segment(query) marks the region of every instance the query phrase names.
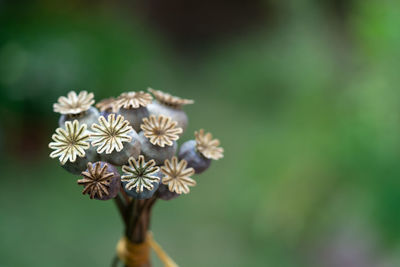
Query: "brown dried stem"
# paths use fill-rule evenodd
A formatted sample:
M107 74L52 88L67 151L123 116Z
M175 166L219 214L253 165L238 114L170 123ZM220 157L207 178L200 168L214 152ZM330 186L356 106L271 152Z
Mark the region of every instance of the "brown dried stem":
M124 187L120 187L120 192L125 201L126 205L128 205L131 201L131 199L127 194L123 188Z
M157 192L153 197L149 199L141 200L135 199L129 200L130 198L128 196L128 201L124 200L122 191L115 199L116 204L123 220L125 227L125 236L132 242L138 244L145 242L148 230L150 226L151 210L153 206L157 199ZM147 264L140 267L147 267L151 266L149 261ZM113 261L112 266L116 266L117 262Z
M125 225L127 225L127 219L126 209L126 205L120 195L119 193L114 199L115 202L117 206L121 216Z

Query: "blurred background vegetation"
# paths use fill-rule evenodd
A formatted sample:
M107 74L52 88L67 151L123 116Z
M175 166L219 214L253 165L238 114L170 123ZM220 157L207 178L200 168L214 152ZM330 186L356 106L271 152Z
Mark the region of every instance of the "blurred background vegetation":
M144 90L151 87L196 100L196 104L185 108L191 121L183 140L191 139L194 130L204 127L220 139L225 149L225 158L214 163L208 172L197 178L198 186L188 195L169 202L159 201L154 210L152 227L156 238L181 266L318 266L339 267L400 266L400 136L399 74L400 62L400 1L324 0L285 1L263 0L244 1L124 0L111 1L77 0L4 1L0 2L0 148L1 166L0 266L109 266L122 230L119 216L112 202L92 201L83 196L73 177L48 158L50 137L57 125L58 115L52 112L52 103L70 90L87 90L95 93L97 100L129 90ZM161 266L155 257L155 266Z

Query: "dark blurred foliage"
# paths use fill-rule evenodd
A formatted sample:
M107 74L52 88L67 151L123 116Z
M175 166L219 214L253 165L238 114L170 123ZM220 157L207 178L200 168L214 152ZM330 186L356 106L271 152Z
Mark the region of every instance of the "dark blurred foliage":
M142 16L162 34L167 38L173 41L180 49L185 50L189 49L204 50L209 44L214 42L223 38L232 37L257 25L261 22L267 21L273 14L273 8L270 2L260 0L250 1L187 1L179 0L169 1L154 0L150 1L139 1L138 9Z
M129 90L145 90L148 86L196 100L196 105L186 107L191 123L182 140L192 139L192 132L202 127L219 137L226 151L224 159L213 163L210 170L197 179L198 184L189 195L170 202L156 203L153 230L156 238L181 266L400 266L400 222L400 171L398 167L400 146L399 70L400 22L398 1L327 0L323 1L154 1L59 1L0 1L0 140L2 159L2 183L0 229L0 266L109 266L122 227L113 203L92 201L81 195L75 179L49 158L47 144L59 118L52 111L52 104L71 89L94 91L97 100Z

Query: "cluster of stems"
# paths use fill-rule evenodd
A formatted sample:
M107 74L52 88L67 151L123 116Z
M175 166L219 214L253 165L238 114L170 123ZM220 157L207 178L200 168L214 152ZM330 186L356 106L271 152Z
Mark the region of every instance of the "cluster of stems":
M151 211L157 199L157 192L151 198L147 199L137 199L131 198L127 195L123 189L121 191L114 199L122 220L124 224L124 234L127 239L134 244L143 244L146 240L148 232L150 228L151 215ZM148 261L136 267L151 267L150 259L148 257ZM116 266L120 260L118 256L116 256L113 262L112 266Z

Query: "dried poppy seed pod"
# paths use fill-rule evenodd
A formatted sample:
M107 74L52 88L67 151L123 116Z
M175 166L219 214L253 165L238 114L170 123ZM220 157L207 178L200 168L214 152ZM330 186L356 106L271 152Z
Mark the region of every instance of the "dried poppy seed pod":
M223 158L223 154L224 150L222 147L219 147L220 143L221 142L217 139L213 139L212 134L208 132L209 133L204 133L204 129L201 129L197 132L196 130L195 133L196 147L199 152L205 157L209 159L217 160Z
M185 130L187 126L188 122L188 118L186 114L182 109L183 105L192 104L195 102L189 99L183 99L163 92L159 90L155 90L151 88L147 89L153 94L156 99L153 103L149 104L147 107L151 115L159 116L160 115L164 115L169 117L173 120L177 122L178 127L182 128L182 134Z
M74 174L79 174L82 170L86 169L86 164L92 157L96 157L89 151L90 146L89 141L89 134L87 131L87 124L80 125L78 121L74 120L72 123L69 121L65 122L64 128L57 128L55 132L57 132L52 136L53 142L49 143L49 147L54 150L50 155L51 158L59 158L61 165L68 171Z
M188 163L184 160L179 161L175 156L170 160L165 160L164 164L161 168L161 171L164 175L162 182L162 184L167 185L169 191L174 192L178 194L189 194L190 190L189 186L196 186L196 181L189 177L195 173L193 168L186 168Z
M96 104L96 106L99 110L100 112L100 116L104 116L106 119L110 114L114 113L114 114L118 112L118 108L116 104L116 99L112 97L110 97L102 100Z
M212 134L210 133L205 134L203 128L199 132L195 131L195 140L191 140L184 143L181 147L179 153L179 159L184 159L188 162L188 166L194 168L195 172L198 174L206 170L211 164L211 160L217 160L223 157L223 148L219 147L220 143L218 139L212 139Z
M177 123L173 121L168 117L162 116L156 117L152 115L148 118L144 118L141 127L143 131L139 133L139 138L141 145L141 152L145 157L146 160L154 159L157 165L162 165L165 159L170 159L176 153L177 145L175 141L179 139L179 135L182 131L182 128L176 127Z
M147 199L151 198L154 194L159 188L160 183L158 182L154 182L152 183L153 187L154 188L150 190L146 188L142 189L144 190L140 192L138 192L134 189L129 190L125 188L127 186L129 182L123 181L122 180L122 185L126 193L130 196L136 199ZM155 174L160 180L162 178L162 174L163 173L159 172Z
M75 91L70 91L66 97L63 96L58 98L58 103L53 104L53 110L61 114L59 121L59 126L64 127L66 121L70 121L77 120L82 124L84 123L90 126L96 121L100 114L98 110L94 107L91 106L94 102L93 97L94 97L93 93L87 93L87 91L82 91L77 95Z
M123 144L123 149L120 151L115 150L110 154L105 153L101 154L101 158L105 161L109 162L115 165L120 166L127 163L130 156L131 157L137 158L141 151L141 145L140 143L138 134L133 130L127 134L131 137L131 141Z
M185 159L188 163L188 166L193 168L194 169L196 174L199 174L208 169L211 163L211 159L205 158L202 154L197 151L196 146L196 141L194 140L190 140L181 145L178 156L179 160Z
M87 169L81 173L83 179L78 180L77 183L84 186L82 193L89 195L91 199L106 200L110 199L115 198L120 190L121 182L120 175L118 171L115 167L108 163L102 162L97 162L93 164L89 162L87 165Z
M110 114L106 120L103 116L99 117L99 124L93 124L92 127L93 132L91 135L93 146L98 146L97 151L100 155L101 159L116 165L120 166L128 162L129 157L138 157L140 153L141 147L137 133L132 128L127 120L125 120L123 116L119 115L115 118L115 114Z
M165 200L170 200L176 198L182 194L182 193L186 194L190 192L189 186L196 186L196 181L189 177L195 173L194 168L186 168L188 163L184 160L178 161L177 157L173 157L170 161L165 159L164 166L161 167L161 171L164 175L162 182L159 187L158 192L158 198Z
M167 146L161 147L157 145L153 145L147 137L145 137L143 131L138 134L141 147L141 154L143 154L144 155L146 160L149 160L154 159L157 165L162 165L165 159L168 159L175 155L177 148L177 144L174 140L171 146Z
M97 122L98 118L100 115L99 111L94 107L90 107L89 109L81 113L77 114L69 114L65 115L65 114L60 116L59 122L60 128L66 121L70 121L77 120L82 124L84 123L90 126L94 123Z
M105 111L101 111L99 116L102 116L107 118L110 114L113 114L113 112ZM115 112L114 114L116 114Z
M185 112L181 109L174 109L170 107L166 106L162 104L157 101L153 101L153 103L149 104L147 108L149 112L150 115L156 115L154 116L164 115L170 117L174 120L177 121L179 127L183 129L182 133L186 130L188 123L188 118Z
M152 96L148 93L142 91L138 92L132 92L122 93L118 98L116 102L116 106L119 110L118 114L122 115L125 119L129 121L129 122L136 132L140 132L141 129L140 126L142 122L142 119L149 116L149 112L146 106L152 102Z
M152 160L145 162L143 155L140 155L137 162L133 157L129 158L129 165L121 166L124 173L121 180L124 189L127 194L136 199L147 199L153 196L153 195L157 190L159 186L160 182L162 178L162 173L158 170L161 170L156 165L154 160Z
M69 172L73 174L78 175L87 168L87 163L92 162L100 160L100 156L99 155L93 147L91 146L90 148L85 151L85 156L81 158L77 158L75 162L73 162L67 161L62 167Z
M142 121L142 119L149 116L149 112L147 108L148 107L138 107L140 108L132 109L127 109L121 108L118 113L119 114L125 117L130 123L134 129L135 131L140 132L140 125Z
M166 201L174 199L180 196L180 194L178 194L175 192L171 192L168 188L168 186L161 183L159 186L158 191L158 198L159 198Z

